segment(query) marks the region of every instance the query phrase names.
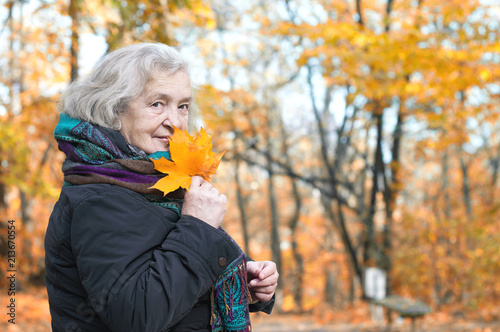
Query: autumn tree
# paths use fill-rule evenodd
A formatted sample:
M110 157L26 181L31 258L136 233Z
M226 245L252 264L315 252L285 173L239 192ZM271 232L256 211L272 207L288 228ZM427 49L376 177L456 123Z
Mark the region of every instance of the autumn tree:
M312 107L316 118L321 156L331 192L324 190L324 195L336 204L330 215L337 225L357 278L362 280L361 266L379 266L391 272L394 214L399 193L404 189L401 179L402 162L401 149L411 125L424 125L426 130L437 134L440 141L457 143L462 181L461 191L465 215L470 219L473 213L468 159L464 154L463 144L472 138L467 132L467 122L489 107L487 101L477 103L473 106L471 102L483 93L489 96L488 86L494 83L494 73L499 70L489 54L498 48L497 29L494 17L488 17L487 6L481 6L473 1L454 4L437 2L400 3L389 1L384 4L368 2L325 2L312 24L299 15L301 3L286 1L291 20L278 26L275 31L284 35L297 36L302 40L304 51L297 63L307 68ZM356 235L347 231L343 211L354 210L362 226L362 253L356 252L354 242ZM331 95L340 92L346 94L343 121L332 125ZM354 163L361 163L365 165L356 178L367 178L371 181L348 181L350 172L355 169ZM324 88L324 99L320 104L314 94ZM371 139L367 141L356 141L356 131ZM322 80L315 80L314 75L321 75Z
M48 218L48 213L57 194L57 188L61 182L55 175L60 161L56 153L52 135L53 126L57 118L53 101L57 92L49 87L56 86L66 80L67 67L62 59L67 57L67 51L63 39L63 28L54 23L60 16L58 12L42 3L37 7L28 7L24 1L9 1L4 5L8 12L1 32L9 41L9 47L2 48L3 59L9 59L1 64L2 76L2 86L7 95L2 96L1 126L2 176L0 180L2 188L4 208L2 210L3 222L12 219L16 220L19 231L19 248L23 254L19 259L18 267L27 280L43 282L43 238L46 222L40 220L36 217Z
M387 270L389 292L424 299L440 307L453 303L474 307L498 301L498 266L500 138L499 104L499 20L494 4L472 1L324 1L320 0L265 2L251 0L238 5L228 0L165 1L61 0L27 3L23 1L4 1L4 20L0 33L3 38L0 99L0 210L5 220L15 218L22 226L24 260L21 271L33 280L43 275L43 231L62 182L60 167L62 158L51 135L58 118L54 103L68 83L85 74L80 62L87 56L81 42L88 33L101 39L108 51L136 42L154 41L175 45L193 62L193 79L202 86L197 92L197 103L205 115L205 129L214 135L215 151L227 150L214 183L231 198L224 225L254 259L275 259L281 274L278 306L286 310L317 310L322 307L342 307L363 297L364 268L374 266Z

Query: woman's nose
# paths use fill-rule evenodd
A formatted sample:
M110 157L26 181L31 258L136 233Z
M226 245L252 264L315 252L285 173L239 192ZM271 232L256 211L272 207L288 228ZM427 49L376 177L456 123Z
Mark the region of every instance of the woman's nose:
M167 108L166 113L165 119L164 120L163 125L168 126L174 126L178 128L180 128L180 124L181 125L178 111L175 109Z

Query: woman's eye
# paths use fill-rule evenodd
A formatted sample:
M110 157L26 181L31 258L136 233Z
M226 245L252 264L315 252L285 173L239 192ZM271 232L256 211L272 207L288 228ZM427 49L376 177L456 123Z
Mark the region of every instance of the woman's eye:
M188 110L189 109L189 105L187 104L182 104L184 105L180 105L179 108L183 110Z
M156 102L151 105L156 108L159 107L160 107L161 103L160 102Z

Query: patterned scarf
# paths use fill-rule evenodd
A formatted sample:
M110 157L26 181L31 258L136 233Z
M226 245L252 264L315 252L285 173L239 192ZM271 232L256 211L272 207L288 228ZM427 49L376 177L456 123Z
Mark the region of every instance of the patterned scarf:
M66 154L66 159L63 164L62 169L64 176L64 186L101 183L117 185L134 191L144 196L151 203L172 210L180 217L184 194L184 190L180 188L164 197L161 191L154 189L149 189L163 174L155 170L150 158L157 159L163 157L170 159L170 152L159 152L149 155L137 148L127 143L122 135L117 131L105 128L72 118L65 114L61 114L59 122L55 129L54 135L60 150ZM238 258L228 266L212 287L211 296L211 321L212 331L223 332L251 332L248 304L251 300L247 284L246 255L241 250ZM222 228L218 229L239 248L232 238Z

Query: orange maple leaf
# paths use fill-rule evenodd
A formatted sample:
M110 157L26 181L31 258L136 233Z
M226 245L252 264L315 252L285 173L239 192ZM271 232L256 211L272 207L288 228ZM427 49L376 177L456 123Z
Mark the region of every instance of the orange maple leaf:
M162 157L156 160L152 159L155 169L167 175L156 182L151 188L155 188L161 190L165 195L176 190L180 187L188 189L191 183L192 176L202 176L206 181L210 181L210 176L215 173L219 165L224 152L217 154L212 151L211 135L209 135L201 128L200 135L196 137L190 136L187 132L174 127L174 133L169 139L169 148L172 161Z

